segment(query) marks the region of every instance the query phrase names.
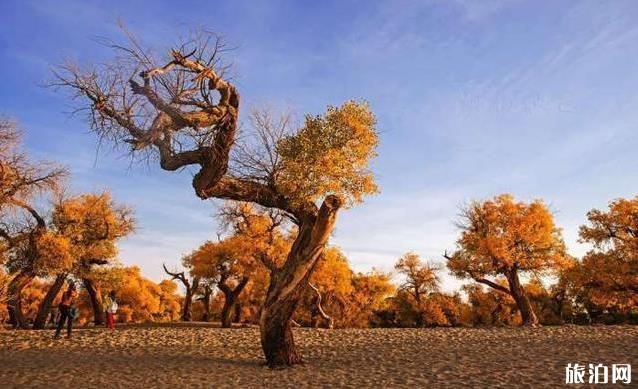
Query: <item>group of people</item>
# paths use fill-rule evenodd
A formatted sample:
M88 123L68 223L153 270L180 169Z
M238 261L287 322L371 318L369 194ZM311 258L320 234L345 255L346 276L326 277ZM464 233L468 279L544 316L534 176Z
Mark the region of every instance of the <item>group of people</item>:
M62 295L62 297L58 306L58 315L59 315L54 339L59 339L62 329L66 322L67 332L67 338L71 338L73 322L78 316L79 311L75 304L76 299L78 295L77 289L74 283L70 283L67 289ZM106 328L113 330L115 327L115 314L117 313L118 307L115 291L111 290L103 300L103 310L106 314Z

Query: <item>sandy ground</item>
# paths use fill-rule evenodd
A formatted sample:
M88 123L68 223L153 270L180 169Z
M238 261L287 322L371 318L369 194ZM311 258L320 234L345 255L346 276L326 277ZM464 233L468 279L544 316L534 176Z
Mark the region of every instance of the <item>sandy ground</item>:
M509 328L485 329L431 329L295 330L296 341L303 351L307 363L291 369L273 370L263 367L258 328L221 329L203 326L173 327L129 327L110 332L100 329L79 329L71 340L52 340L52 331L0 331L0 387L244 387L460 387L557 387L563 384L566 363L629 363L638 371L638 327L616 326L581 327L571 326L531 329ZM634 370L632 385L638 386L638 374Z

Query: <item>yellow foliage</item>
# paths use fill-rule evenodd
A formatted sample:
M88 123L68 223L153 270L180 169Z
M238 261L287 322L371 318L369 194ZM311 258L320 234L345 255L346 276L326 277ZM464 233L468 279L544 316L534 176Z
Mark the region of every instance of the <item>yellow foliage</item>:
M343 321L343 327L359 327L363 328L368 327L375 312L383 307L386 299L395 292L395 288L392 284L390 274L380 272L374 270L368 273L359 273L354 276L352 281L353 285L353 290L345 302L345 311Z
M631 199L619 199L609 203L609 210L605 212L594 209L587 214L589 225L581 226L580 231L581 241L593 244L594 249L587 253L581 262L569 275L578 288L583 288L583 297L589 303L602 309L611 309L623 312L638 312L638 197Z
M134 223L131 210L124 206L116 205L107 191L99 194L86 194L63 201L56 205L53 214L53 223L57 231L66 237L72 246L73 254L76 260L85 265L96 262L105 261L114 258L117 254L116 240L129 234L134 231Z
M325 249L323 258L318 263L311 277L311 282L319 289L322 294L337 295L344 297L353 291L352 279L353 273L349 265L346 257L339 248L332 246Z
M367 103L349 101L338 107L329 106L325 114L321 116L306 116L305 125L296 134L283 138L276 147L282 158L283 172L278 178L277 184L281 191L294 200L301 201L316 201L330 194L338 195L349 204L361 202L364 195L375 193L377 189L372 173L367 169L368 163L375 155L375 149L378 143L378 136L375 128L376 120Z
M402 286L402 288L413 295L418 300L422 294L426 294L432 292L437 291L439 282L436 273L436 268L422 261L418 255L412 252L405 253L395 265L395 270L405 275L406 279Z
M453 273L460 277L504 274L504 272L514 269L525 271L553 271L569 265L570 263L565 253L565 248L560 229L555 226L552 214L541 200L536 200L528 204L515 201L511 195L505 194L483 202L474 202L464 210L461 236L457 242L459 249L448 262L448 266Z
M71 244L67 238L51 232L46 232L37 236L37 241L36 246L37 254L34 258L33 266L35 274L42 276L52 275L60 272L69 270L73 264L74 260L71 250Z
M51 284L39 279L35 279L31 282L23 289L21 293L23 313L27 319L34 319L37 313L40 304Z
M505 294L490 288L485 289L481 285L475 284L463 286L467 294L471 310L468 324L476 326L495 325L515 325L520 323L520 316L517 311L516 305L511 296ZM506 285L506 281L500 281L499 284Z

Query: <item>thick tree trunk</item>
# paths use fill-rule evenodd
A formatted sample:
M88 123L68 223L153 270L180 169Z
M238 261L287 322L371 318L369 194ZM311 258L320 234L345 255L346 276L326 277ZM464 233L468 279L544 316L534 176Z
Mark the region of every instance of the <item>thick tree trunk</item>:
M94 323L96 326L104 324L104 319L103 302L101 294L101 291L93 281L87 278L83 278L83 283L86 289L89 296L90 301L94 316Z
M540 325L527 294L521 284L519 279L517 270L513 269L507 274L507 278L511 294L515 301L522 317L522 326L536 327Z
M62 288L66 279L67 275L66 273L62 273L57 275L55 281L50 287L45 296L39 307L36 317L33 324L33 329L44 329L49 316L50 312L53 302Z
M302 356L295 346L291 326L291 320L295 310L303 294L317 262L321 257L326 244L335 222L338 210L342 204L341 200L335 196L327 196L317 214L301 221L298 234L285 263L279 268L271 269L270 283L260 318L260 331L262 347L266 358L267 363L270 367L295 365L302 362Z
M12 279L7 288L7 309L8 311L10 324L15 328L20 329L27 329L28 327L27 322L22 310L22 299L21 292L35 277L30 269L28 269L20 272Z
M267 363L270 367L285 366L291 366L297 364L302 363L302 357L296 348L292 332L292 323L291 319L295 306L291 306L291 302L271 304L263 310L260 320L260 329L262 346L266 359Z

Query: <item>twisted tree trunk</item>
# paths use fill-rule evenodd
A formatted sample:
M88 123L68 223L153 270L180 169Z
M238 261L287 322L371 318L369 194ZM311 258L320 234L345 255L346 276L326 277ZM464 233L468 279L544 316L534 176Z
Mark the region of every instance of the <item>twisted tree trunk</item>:
M301 221L298 234L286 261L281 268L270 267L271 273L270 282L260 319L260 329L262 346L268 365L272 367L298 364L302 362L302 355L297 351L294 341L291 326L291 320L295 310L303 294L317 262L322 255L329 236L333 229L338 210L342 204L341 200L335 196L327 196L317 214L310 215Z
M164 263L163 265L164 271L174 279L180 280L184 286L185 290L185 295L182 308L181 315L181 320L185 322L190 322L192 319L192 301L194 296L197 292L199 288L199 284L201 279L200 277L194 277L189 281L184 272L170 272L166 267Z
M44 329L49 316L50 312L53 302L62 288L66 279L67 275L66 273L62 273L57 275L55 281L50 287L45 296L39 307L36 317L33 324L33 329Z
M232 311L236 304L239 296L249 281L249 277L243 277L238 284L234 289L229 287L225 282L227 279L227 275L223 275L220 279L219 286L220 290L223 292L225 299L221 314L221 322L223 328L230 328L232 324Z
M100 288L90 279L84 277L83 283L87 291L93 312L94 316L94 323L96 326L105 324L104 317L103 302Z
M522 286L519 279L517 269L515 268L507 273L506 278L507 278L511 295L514 299L520 311L522 318L523 326L535 327L539 326L539 321L533 309L533 307L528 297L526 292Z
M28 327L27 322L22 310L22 298L21 294L23 289L35 278L35 276L30 268L21 271L12 279L7 288L7 308L9 316L9 321L12 326L17 329L27 329Z

